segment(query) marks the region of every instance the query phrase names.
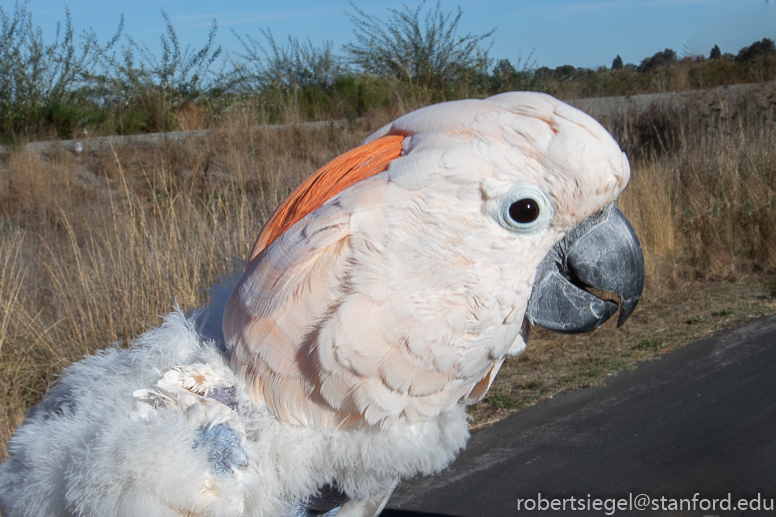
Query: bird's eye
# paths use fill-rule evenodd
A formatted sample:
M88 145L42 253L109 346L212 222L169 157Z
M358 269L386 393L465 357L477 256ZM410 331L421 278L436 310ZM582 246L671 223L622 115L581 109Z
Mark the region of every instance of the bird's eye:
M529 198L524 198L516 201L511 204L508 211L510 218L518 224L528 224L537 220L540 214L540 209L539 204L536 200Z
M526 235L533 235L548 227L552 219L554 211L553 206L546 194L536 186L523 184L514 186L505 194L499 195L496 199L498 200L493 213L495 219L503 226L511 231Z

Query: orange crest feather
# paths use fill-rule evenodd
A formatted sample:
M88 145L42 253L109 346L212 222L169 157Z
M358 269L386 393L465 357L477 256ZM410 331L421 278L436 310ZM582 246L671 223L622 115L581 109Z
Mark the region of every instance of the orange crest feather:
M351 150L339 156L325 165L304 181L279 205L263 228L252 250L249 261L251 261L294 224L321 206L327 201L350 186L386 170L392 160L400 156L405 135L391 134L380 138Z

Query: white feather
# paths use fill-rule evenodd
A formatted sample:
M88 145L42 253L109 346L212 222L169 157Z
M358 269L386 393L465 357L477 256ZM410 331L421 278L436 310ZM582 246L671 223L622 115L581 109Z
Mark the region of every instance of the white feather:
M458 405L440 418L421 423L399 422L387 431L365 425L353 426L344 431L320 430L282 424L272 414L250 402L212 340L202 341L196 330L203 320L172 313L163 326L140 337L129 350L111 348L70 367L44 402L34 410L9 443L10 458L0 466L0 507L5 515L52 516L77 514L85 516L189 515L236 516L292 516L296 501L314 493L323 480L334 480L355 500L382 499L399 478L438 472L453 460L468 438L465 410ZM202 450L192 448L200 426L222 421L228 415L229 426L239 426L245 433L244 449L249 458L250 468L223 475L213 474ZM202 395L212 388L234 387L239 406L235 411Z

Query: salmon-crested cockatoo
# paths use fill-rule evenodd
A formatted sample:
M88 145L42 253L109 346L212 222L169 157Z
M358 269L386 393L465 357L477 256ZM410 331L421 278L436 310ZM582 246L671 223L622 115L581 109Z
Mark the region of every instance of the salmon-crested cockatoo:
M505 359L525 349L529 323L566 333L594 330L618 310L621 325L636 307L643 287L644 269L640 245L630 225L613 203L629 181L629 161L605 129L587 115L545 94L507 93L484 99L443 103L411 112L377 131L360 146L331 161L298 187L274 212L251 251L244 274L230 287L215 288L210 309L187 317L174 311L161 327L142 335L128 351L113 347L73 365L29 415L8 446L10 456L0 468L0 506L6 517L67 515L92 516L376 516L401 478L438 473L454 460L469 438L465 406L484 397ZM590 287L619 296L620 303L601 299L584 288Z

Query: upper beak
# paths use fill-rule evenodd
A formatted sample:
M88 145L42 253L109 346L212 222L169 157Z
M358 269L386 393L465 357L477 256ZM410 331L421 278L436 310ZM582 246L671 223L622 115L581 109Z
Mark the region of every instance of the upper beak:
M624 323L634 310L642 294L645 276L643 255L639 241L631 225L619 209L612 203L570 231L553 247L540 264L536 276L526 315L531 323L557 332L568 333L578 333L590 331L599 327L617 311L618 304L612 301L600 299L583 288L591 287L620 296L618 327Z

